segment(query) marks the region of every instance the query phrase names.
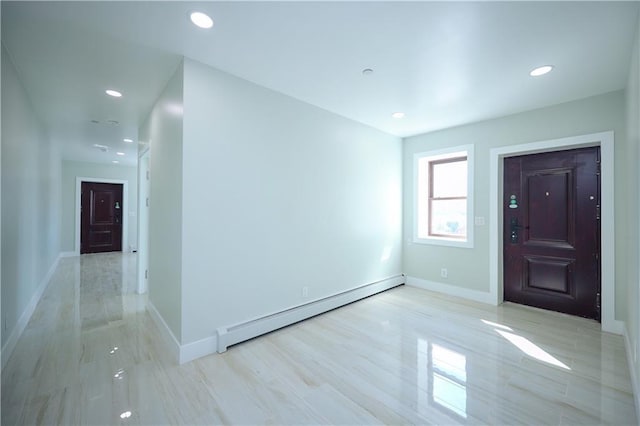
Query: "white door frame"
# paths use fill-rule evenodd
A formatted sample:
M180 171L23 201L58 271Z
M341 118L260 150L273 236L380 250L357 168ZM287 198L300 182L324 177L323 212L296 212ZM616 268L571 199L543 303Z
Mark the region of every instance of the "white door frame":
M149 196L150 188L149 171L150 151L148 149L139 155L138 164L138 282L137 293L142 294L148 292L148 277L147 273L149 260L149 243L148 239L149 231L149 208L147 204L147 200Z
M128 180L108 179L103 178L81 177L76 177L75 210L75 255L80 255L81 225L81 186L82 182L102 183L123 184L122 214L122 251L126 252L128 248Z
M496 305L504 301L502 228L503 230L503 196L502 192L503 174L503 161L505 157L586 147L599 146L601 153L601 290L602 294L601 319L602 330L618 334L623 334L624 323L615 319L615 227L614 204L614 131L605 132L523 144L490 149L490 296Z

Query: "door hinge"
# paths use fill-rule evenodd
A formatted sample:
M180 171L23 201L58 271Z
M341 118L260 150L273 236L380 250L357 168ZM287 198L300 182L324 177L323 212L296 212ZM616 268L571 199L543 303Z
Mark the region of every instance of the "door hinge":
M148 270L145 270L145 279L148 279Z
M149 207L149 197L147 197L146 200L146 207Z
M599 312L600 312L601 306L601 295L602 294L598 293L596 295L596 307L598 311Z
M150 173L148 169L146 172L146 180L149 180L150 178Z
M601 215L600 212L600 205L598 205L600 204L596 205L596 220L600 220Z

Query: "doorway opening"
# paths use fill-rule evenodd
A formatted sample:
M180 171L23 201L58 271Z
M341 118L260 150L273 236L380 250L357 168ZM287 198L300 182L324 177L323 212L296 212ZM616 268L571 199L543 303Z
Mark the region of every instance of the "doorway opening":
M110 184L116 184L121 185L122 191L122 198L119 204L120 210L121 246L120 250L125 251L129 251L129 243L128 228L129 224L128 203L128 180L109 179L85 177L76 177L76 185L75 204L76 208L75 215L75 254L80 256L81 252L82 216L82 183ZM116 207L114 202L113 207ZM105 203L107 202L105 198Z
M122 184L104 183L82 182L81 187L81 243L80 250L81 254L122 251L122 243L123 191Z
M489 219L490 231L490 297L496 305L504 302L503 251L502 231L504 225L503 204L503 161L505 157L588 147L600 147L601 159L601 233L600 237L601 251L601 326L603 331L619 334L623 333L624 323L615 319L615 244L614 189L614 131L605 132L496 148L490 150L490 215Z

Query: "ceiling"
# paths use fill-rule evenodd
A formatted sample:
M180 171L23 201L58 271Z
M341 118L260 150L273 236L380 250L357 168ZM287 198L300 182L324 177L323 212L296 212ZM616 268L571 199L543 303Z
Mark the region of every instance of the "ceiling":
M573 100L625 88L640 2L284 2L93 2L2 2L2 42L6 47L38 114L55 142L60 144L63 159L136 164L137 144L123 142L124 138L136 139L138 126L143 122L183 55L383 131L403 137ZM211 30L196 29L187 18L194 9L208 13L216 23ZM546 63L556 66L550 74L533 79L528 71ZM109 87L123 92L123 98L110 98L103 93ZM393 119L392 112L404 111L405 119ZM108 153L96 149L93 144L109 146ZM365 68L373 69L372 75L362 75Z

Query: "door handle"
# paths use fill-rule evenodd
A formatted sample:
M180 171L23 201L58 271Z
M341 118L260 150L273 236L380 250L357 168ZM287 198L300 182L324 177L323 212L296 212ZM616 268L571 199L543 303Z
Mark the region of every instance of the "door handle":
M512 217L510 220L510 235L511 243L513 244L517 244L519 240L519 234L518 230L523 229L529 229L529 227L528 226L524 226L518 225L518 221L517 217Z

